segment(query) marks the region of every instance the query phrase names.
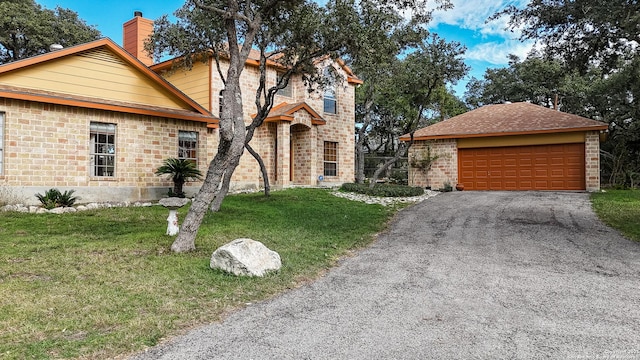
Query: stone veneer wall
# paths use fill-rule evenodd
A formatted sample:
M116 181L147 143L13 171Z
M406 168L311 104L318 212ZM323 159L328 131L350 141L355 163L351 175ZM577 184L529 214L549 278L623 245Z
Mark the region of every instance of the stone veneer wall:
M585 143L585 169L586 191L600 191L600 156L599 131L586 132Z
M312 154L311 145L312 141L311 136L311 129L301 124L296 124L291 127L291 139L293 154L293 185L310 185L311 179L311 168Z
M324 141L338 142L338 176L325 178L324 184L340 184L354 181L355 154L354 150L355 112L355 86L346 83L336 86L337 114L324 114L323 90L317 89L310 93L304 85L300 77L292 78L292 97L276 95L273 104L306 102L327 121L325 125L311 125L311 119L303 109L296 114L293 122L266 123L257 129L250 144L261 156L266 164L272 187L286 187L293 184L316 185L318 176L323 174L324 152ZM294 140L292 127L299 123L311 128L309 136L315 136L315 141L308 140L313 147L310 151L310 156L316 157L310 160L311 166L295 163L295 167L305 167L304 176L308 181L299 177L300 173L294 169L294 182L290 181L290 140ZM264 186L258 163L246 150L232 178L231 189L253 189ZM257 67L247 66L241 75L242 97L245 115L245 121L248 125L255 111L255 90L259 84L259 72ZM218 95L224 85L219 78L216 66L212 67L212 107L216 115L219 104ZM277 73L275 69L269 68L267 75L267 86L275 85ZM306 157L299 157L293 160L307 162ZM223 63L222 68L225 73L228 64Z
M154 172L164 159L178 156L178 130L197 131L199 135L198 166L205 173L217 147L218 136L214 130L207 130L205 123L187 121L74 107L0 98L0 111L5 113L4 153L5 157L4 173L0 175L0 185L28 204L37 204L34 194L55 187L61 190L74 189L82 202L132 201L153 200L165 195L173 183L165 177L156 176ZM89 128L90 122L116 123L116 177L90 177L90 151ZM200 186L196 183L186 188L192 191Z
M434 190L441 189L447 181L454 188L458 179L458 170L457 143L455 139L443 139L445 140L421 141L416 141L409 150L409 160L423 157L428 148L431 147L431 156L440 156L432 165L430 170L426 173L410 166L409 169L409 184L413 186L430 187Z

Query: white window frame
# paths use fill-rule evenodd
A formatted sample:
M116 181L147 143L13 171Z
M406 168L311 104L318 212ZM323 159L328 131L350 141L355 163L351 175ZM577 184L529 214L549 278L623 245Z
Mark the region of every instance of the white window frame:
M323 150L323 172L324 176L330 177L334 177L338 176L338 152L339 146L338 142L326 141L325 140ZM329 156L333 155L333 160L327 156ZM333 149L328 148L329 143ZM332 154L327 152L332 150L333 154ZM329 167L328 165L334 165Z
M277 94L281 96L292 98L293 96L292 80L290 76L286 86L282 89L278 90ZM283 72L277 72L276 80L276 84L280 82L281 78L283 77L285 73Z
M105 178L114 178L116 174L116 143L117 137L116 135L117 125L112 123L90 122L90 174L92 177Z
M336 89L335 82L329 69L327 66L324 70L324 76L327 83L324 88L324 97L323 110L324 114L337 114L337 108Z
M219 94L218 95L219 106L218 108L219 112L218 117L221 117L222 115L223 110L223 106L224 90L220 90Z
M191 160L197 164L198 152L198 132L194 131L185 131L179 130L178 137L178 158Z

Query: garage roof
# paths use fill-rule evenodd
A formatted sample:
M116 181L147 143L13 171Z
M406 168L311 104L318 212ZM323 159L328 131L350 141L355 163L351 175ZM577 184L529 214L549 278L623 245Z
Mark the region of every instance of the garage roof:
M602 122L593 120L576 115L565 113L537 105L525 102L489 105L479 108L418 130L414 134L414 140L425 140L516 135L603 130L608 129L608 125ZM409 133L399 138L404 141L410 140Z

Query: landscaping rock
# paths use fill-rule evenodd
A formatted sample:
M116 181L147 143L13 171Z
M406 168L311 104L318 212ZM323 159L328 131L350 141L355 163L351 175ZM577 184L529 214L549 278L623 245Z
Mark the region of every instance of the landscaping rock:
M212 255L210 265L211 269L220 269L239 276L263 276L270 271L277 271L282 267L280 255L276 252L269 249L262 243L251 239L244 238L237 239L217 249Z
M190 200L186 198L170 197L168 198L164 198L159 201L159 204L169 209L175 209L180 208L187 204Z
M61 214L65 213L65 209L61 207L56 207L58 208L51 209L50 208L49 213L56 214Z

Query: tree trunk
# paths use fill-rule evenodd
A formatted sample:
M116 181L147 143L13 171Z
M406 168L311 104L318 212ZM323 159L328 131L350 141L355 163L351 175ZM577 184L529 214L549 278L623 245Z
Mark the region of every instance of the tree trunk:
M373 88L371 85L367 88L366 93L367 97L364 103L364 107L363 111L364 113L362 125L357 131L356 154L356 162L357 166L356 173L356 183L363 183L365 178L365 157L364 148L366 131L372 122L372 108L374 104L374 99Z
M387 170L401 158L407 151L413 142L413 135L411 140L408 144L403 142L398 147L392 159L388 160L384 163L382 167L378 168L374 173L370 181L369 188L373 188L375 185L378 178L380 174Z
M174 181L173 197L174 196L176 196L180 197L180 193L181 195L183 192L183 188L184 182L182 181Z
M263 160L259 154L247 143L245 147L249 152L256 160L259 164L261 172L264 182L264 193L266 197L270 197L270 187L268 175L266 167Z
M223 179L222 184L214 196L214 198L210 206L210 210L213 212L218 212L220 209L222 203L229 190L232 173L226 172Z
M219 146L218 153L210 165L204 182L194 200L184 220L179 233L172 245L171 250L175 252L183 252L195 250L195 239L200 225L207 211L209 205L212 201L217 191L225 171L233 171L235 154L233 141L221 141L221 146Z
M220 140L218 152L210 164L205 180L194 200L184 220L179 233L170 249L175 252L184 252L194 250L196 235L209 206L217 193L223 199L225 194L218 192L223 177L232 175L238 165L244 150L245 140L245 128L241 88L240 87L240 75L246 58L244 46L242 59L237 46L230 46L230 63L223 101L223 111L220 123ZM230 43L237 44L237 40L231 32L235 30L235 22L228 31L231 39Z
M357 166L355 179L356 183L363 184L365 177L365 154L364 147L360 139L361 134L357 134L359 135L358 141L356 143L356 162Z

